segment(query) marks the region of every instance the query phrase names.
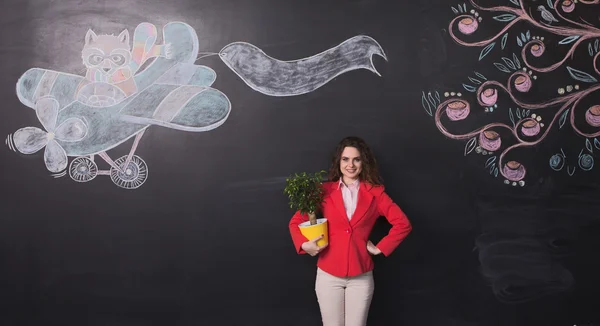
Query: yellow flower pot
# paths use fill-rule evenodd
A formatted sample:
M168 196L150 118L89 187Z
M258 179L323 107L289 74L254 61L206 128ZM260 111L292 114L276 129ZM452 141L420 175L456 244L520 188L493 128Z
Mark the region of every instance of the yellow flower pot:
M328 223L326 218L317 219L317 224L313 225L310 225L310 221L303 222L299 226L301 233L309 240L319 237L321 235L323 235L323 238L316 242L318 246L322 246L328 243Z

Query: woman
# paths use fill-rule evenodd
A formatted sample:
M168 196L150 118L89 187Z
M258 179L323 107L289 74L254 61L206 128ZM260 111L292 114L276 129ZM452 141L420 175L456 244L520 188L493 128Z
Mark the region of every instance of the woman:
M380 255L389 256L412 229L410 222L402 211L384 191L375 158L367 144L359 137L346 137L339 143L333 157L329 173L330 181L323 184L325 194L322 209L323 216L328 219L329 237L329 244L319 247L316 243L323 236L313 239L308 239L301 234L298 225L308 220L307 216L296 212L289 223L290 232L296 251L300 254L319 255L315 289L324 326L365 326L374 290L373 273L374 265L370 255ZM393 225L388 234L375 245L367 239L379 215L384 216Z

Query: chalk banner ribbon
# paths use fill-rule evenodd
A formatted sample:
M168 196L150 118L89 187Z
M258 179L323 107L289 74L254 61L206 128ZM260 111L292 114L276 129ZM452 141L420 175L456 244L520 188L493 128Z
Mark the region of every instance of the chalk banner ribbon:
M310 57L291 61L282 61L271 57L258 47L247 42L236 42L228 44L218 53L221 60L245 82L248 86L257 91L270 96L294 96L311 92L324 85L337 76L349 71L360 69L367 69L380 76L373 64L372 55L379 55L387 61L387 57L378 42L368 36L360 35L351 38L332 48Z

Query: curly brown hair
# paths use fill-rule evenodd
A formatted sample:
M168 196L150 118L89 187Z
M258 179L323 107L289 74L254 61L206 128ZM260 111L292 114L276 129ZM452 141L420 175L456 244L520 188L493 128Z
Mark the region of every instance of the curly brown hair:
M370 148L364 140L355 136L350 136L342 139L338 144L332 156L331 165L329 171L329 177L330 181L338 181L342 176L340 169L341 156L345 148L350 147L356 148L360 154L362 165L362 170L359 175L360 180L367 182L373 185L382 185L383 181L380 175L376 160Z

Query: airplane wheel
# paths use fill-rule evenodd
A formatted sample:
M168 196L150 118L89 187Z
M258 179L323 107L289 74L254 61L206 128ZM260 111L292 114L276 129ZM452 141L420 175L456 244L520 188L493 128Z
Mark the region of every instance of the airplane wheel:
M115 160L116 165L121 169L117 169L111 166L110 174L111 180L118 186L127 189L135 189L141 186L146 180L148 176L148 169L146 164L138 155L134 155L127 167L124 166L128 156L123 156Z
M98 170L96 163L87 157L77 157L70 163L69 172L70 177L75 181L80 182L87 182L93 180L97 176Z

